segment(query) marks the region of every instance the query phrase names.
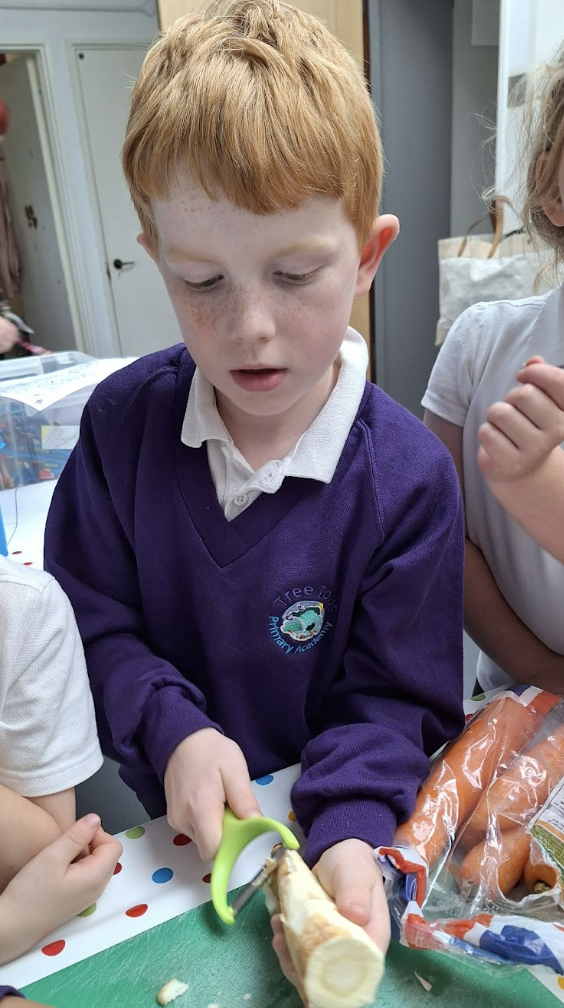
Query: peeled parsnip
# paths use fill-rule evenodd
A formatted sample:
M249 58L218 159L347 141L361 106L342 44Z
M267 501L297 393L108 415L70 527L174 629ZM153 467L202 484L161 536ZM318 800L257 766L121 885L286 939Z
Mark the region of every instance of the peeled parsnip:
M285 936L293 963L311 1008L365 1008L373 1004L384 969L384 956L361 927L343 917L333 902L297 852L287 849L277 869L275 882Z

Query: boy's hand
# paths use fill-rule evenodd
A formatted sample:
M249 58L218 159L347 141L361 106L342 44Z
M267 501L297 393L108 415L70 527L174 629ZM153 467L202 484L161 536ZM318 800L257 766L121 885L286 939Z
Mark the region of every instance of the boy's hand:
M85 909L98 899L111 877L122 850L121 843L101 829L99 816L89 813L38 854L13 878L0 897L0 962L7 962L28 949L35 943ZM76 860L87 847L91 852Z
M194 733L183 740L173 752L167 764L164 779L168 821L173 828L184 833L193 839L203 860L210 860L215 856L221 840L224 808L227 803L238 819L261 815L261 811L251 789L250 778L245 758L239 746L213 728L205 728Z
M387 951L391 935L389 912L384 890L382 876L374 857L373 850L367 843L356 839L350 839L334 845L323 854L313 871L326 892L334 899L341 914L364 928L367 933L384 955ZM286 942L280 917L276 915L271 919L274 933L273 946L285 975L297 988L305 1004L303 992L300 988Z
M503 402L494 403L487 412L487 422L480 427L478 435L481 446L478 452L478 465L483 474L489 479L495 481L507 481L519 479L538 469L546 460L554 449L564 441L564 370L545 363L542 357L532 357L517 375L520 385L510 391Z

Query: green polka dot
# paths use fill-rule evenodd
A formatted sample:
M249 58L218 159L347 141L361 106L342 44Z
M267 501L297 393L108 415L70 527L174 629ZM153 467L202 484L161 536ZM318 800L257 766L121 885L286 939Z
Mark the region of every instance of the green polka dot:
M140 826L125 830L125 836L129 839L137 839L142 837L145 833L145 827Z
M484 698L485 700L485 693L480 693L472 696L472 700L476 702L481 702Z
M91 915L95 912L97 908L97 904L95 903L88 907L83 911L76 916L83 917L87 917Z

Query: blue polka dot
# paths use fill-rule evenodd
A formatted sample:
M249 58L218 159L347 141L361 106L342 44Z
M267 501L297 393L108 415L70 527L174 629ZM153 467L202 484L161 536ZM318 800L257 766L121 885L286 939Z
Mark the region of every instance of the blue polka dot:
M263 786L267 785L273 781L274 779L273 775L270 774L263 776L256 779L255 783L259 785Z
M152 876L152 881L159 884L165 883L169 881L173 876L173 870L167 867L156 870Z

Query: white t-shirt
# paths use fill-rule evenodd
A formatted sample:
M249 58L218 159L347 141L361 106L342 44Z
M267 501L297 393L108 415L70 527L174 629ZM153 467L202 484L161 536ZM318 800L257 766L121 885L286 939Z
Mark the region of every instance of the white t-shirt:
M468 536L482 552L504 597L521 620L551 650L564 655L564 566L542 549L506 512L491 493L477 466L478 428L484 422L487 410L494 401L501 400L516 383L516 373L531 355L540 354L551 364L564 365L564 290L559 287L545 295L522 300L478 304L465 311L453 325L440 352L430 377L427 391L422 401L424 407L440 417L463 428L463 460ZM479 655L477 674L483 690L509 682L508 676L484 654Z
M101 766L102 760L82 646L71 605L57 582L43 571L25 567L0 556L0 783L27 798L58 793L87 779Z

